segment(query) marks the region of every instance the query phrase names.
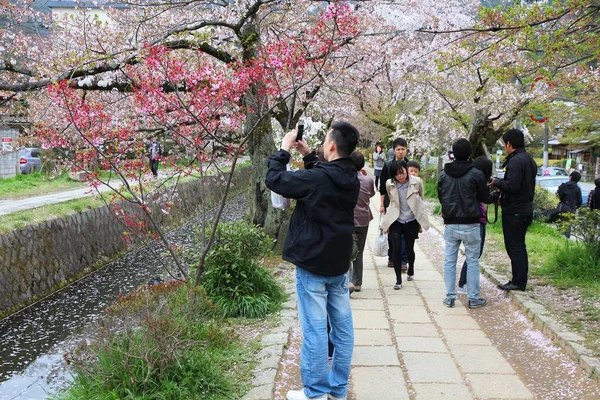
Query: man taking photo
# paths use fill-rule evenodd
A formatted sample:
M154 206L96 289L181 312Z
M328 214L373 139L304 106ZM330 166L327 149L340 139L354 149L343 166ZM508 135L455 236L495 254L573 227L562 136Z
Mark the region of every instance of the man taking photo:
M353 210L357 202L360 186L355 165L350 156L357 144L359 137L358 130L347 122L336 122L331 127L324 141L324 157L327 162L317 162L317 157L303 139L296 141L296 131L289 132L283 139L281 149L269 159L265 185L274 192L297 201L283 250L283 259L296 265L296 281L298 304L298 313L303 335L303 340L300 357L300 371L304 390L289 391L286 396L287 400L326 399L341 400L346 399L354 341L347 272L349 268L353 242L354 220ZM294 146L304 157L304 170L292 172L285 169L290 159L289 151ZM327 323L328 317L331 328L330 339L335 348L329 369Z

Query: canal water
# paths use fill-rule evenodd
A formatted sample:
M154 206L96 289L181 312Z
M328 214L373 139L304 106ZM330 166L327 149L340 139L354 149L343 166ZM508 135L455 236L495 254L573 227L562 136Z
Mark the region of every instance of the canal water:
M0 400L35 399L45 399L67 384L70 378L63 359L64 354L72 343L82 339L84 328L99 318L105 308L117 299L119 295L128 293L158 276L168 281L169 277L165 272L164 266L169 264L169 258L163 255L164 249L161 244L155 242L130 253L25 309L0 321ZM201 225L201 220L198 218L168 234L170 242L186 247L192 243L194 236L193 229ZM245 201L241 196L227 203L221 221L239 220L247 211Z

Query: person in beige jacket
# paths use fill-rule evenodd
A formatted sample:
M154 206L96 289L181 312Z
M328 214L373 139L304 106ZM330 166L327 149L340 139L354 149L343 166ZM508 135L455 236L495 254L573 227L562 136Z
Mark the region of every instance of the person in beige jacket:
M409 175L406 162L394 160L390 166L390 178L385 183L390 202L381 220L380 226L388 235L393 244L392 260L396 276L395 291L402 288L401 265L401 241L404 237L409 264L407 273L409 281L413 280L415 259L414 244L420 231L429 229L429 221L423 200L424 188L423 182L420 178Z

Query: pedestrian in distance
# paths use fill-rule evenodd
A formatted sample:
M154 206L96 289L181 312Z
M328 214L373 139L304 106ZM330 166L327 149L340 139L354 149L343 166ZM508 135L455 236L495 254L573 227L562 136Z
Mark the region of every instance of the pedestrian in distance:
M493 162L488 158L484 156L478 156L473 163L473 166L482 172L486 183L490 180L493 168ZM487 212L487 207L483 202L479 202L479 207L481 215L479 219L481 244L478 258L480 258L482 254L485 242L486 234L486 224L488 223ZM462 266L459 279L457 292L463 294L467 294L467 289L466 285L467 279L467 261L465 260ZM493 192L494 200L497 198L497 192Z
M354 209L354 218L355 234L357 238L357 243L358 251L355 259L352 263L350 278L351 283L356 293L361 291L363 272L363 254L367 236L369 224L373 217L370 208L370 198L375 195L375 191L373 178L362 173L365 163L364 157L359 151L355 151L351 154L351 158L355 165L358 179L360 183L360 190L357 203Z
M493 198L488 189L484 174L467 160L471 156L472 147L468 139L459 139L451 145L455 160L446 164L438 179L438 197L442 207L442 215L445 226L444 235L445 249L444 277L446 289L446 296L442 303L451 308L455 306L456 297L456 270L458 253L461 242L464 246L467 266L467 285L468 307L473 308L483 307L487 303L485 299L480 297L480 281L479 258L481 247L480 221L481 215L480 203L491 203Z
M595 189L591 190L588 196L587 207L593 210L597 209L596 210L600 209L600 178L598 178L594 181L595 185Z
M374 167L375 183L376 190L379 190L379 182L381 175L383 169L387 160L387 158L382 146L381 143L377 143L375 151L373 154Z
M351 257L354 226L354 210L359 195L360 185L355 165L350 157L356 146L359 138L358 130L347 122L335 122L327 134L323 146L325 162L317 162L317 156L309 147L304 139L297 140L297 131L292 131L284 136L280 150L269 158L266 185L270 190L296 201L283 251L283 259L296 265L296 282L299 319L303 336L300 358L300 372L304 389L289 391L286 396L287 400L326 399L346 399L354 341L353 325L348 286L348 272ZM286 171L286 165L290 159L289 151L294 146L304 157L304 169L293 172ZM335 348L329 369L327 323L328 317L331 327L331 341Z
M582 205L582 195L581 190L578 184L581 178L581 174L577 171L572 171L569 175L569 181L563 183L559 186L556 194L559 198L559 203L555 211L556 215L559 216L564 213L574 214ZM569 226L564 233L565 238L570 238L571 229Z
M380 214L383 214L389 203L389 196L386 187L386 183L392 176L390 173L390 165L395 160L409 162L406 157L408 150L407 143L404 138L396 138L392 144L393 155L386 163L382 171L380 189ZM401 242L402 266L402 270L406 271L407 269L408 260L404 238ZM388 267L395 267L392 258L393 248L393 244L388 235Z
M514 290L525 291L528 277L528 257L525 239L527 230L533 221L533 201L535 190L535 179L537 172L537 166L531 155L525 151L525 142L523 132L517 129L510 129L504 133L502 138L508 155L502 166L505 170L504 178L492 178L489 185L500 190L500 202L502 209L502 227L506 251L511 261L512 279L505 284L498 285L498 288L505 291Z
M159 162L161 158L162 154L162 148L160 143L154 137L151 142L148 146L147 150L147 154L149 158L149 163L151 171L154 177L158 177L158 170Z
M402 248L401 241L404 240L408 261L407 281L413 281L415 258L414 244L421 229L425 230L429 229L429 222L423 200L424 190L423 182L420 178L409 175L406 162L395 160L390 165L390 178L385 183L389 201L388 207L383 210L385 214L381 220L381 229L388 233L388 237L393 246L392 258L396 279L394 289L399 290L402 286L401 268L402 260Z

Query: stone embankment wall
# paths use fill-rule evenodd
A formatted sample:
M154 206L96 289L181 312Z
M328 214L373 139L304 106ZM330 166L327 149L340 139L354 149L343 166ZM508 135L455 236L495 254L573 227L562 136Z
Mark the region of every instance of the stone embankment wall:
M58 289L73 279L102 265L102 260L107 260L127 248L123 239L124 225L117 221L108 206L104 206L7 233L0 234L0 314L6 314L16 310L35 299ZM202 209L201 190L205 191L206 207L212 207L222 196L226 179L211 177L204 186L198 181L179 183L174 206L169 214L162 214L159 206L150 201L153 215L161 226L174 227L182 224L200 213ZM250 179L250 168L243 168L234 174L230 191L238 193L248 187ZM135 214L136 210L131 205L122 204L123 209ZM163 201L170 196L163 194L153 202Z

